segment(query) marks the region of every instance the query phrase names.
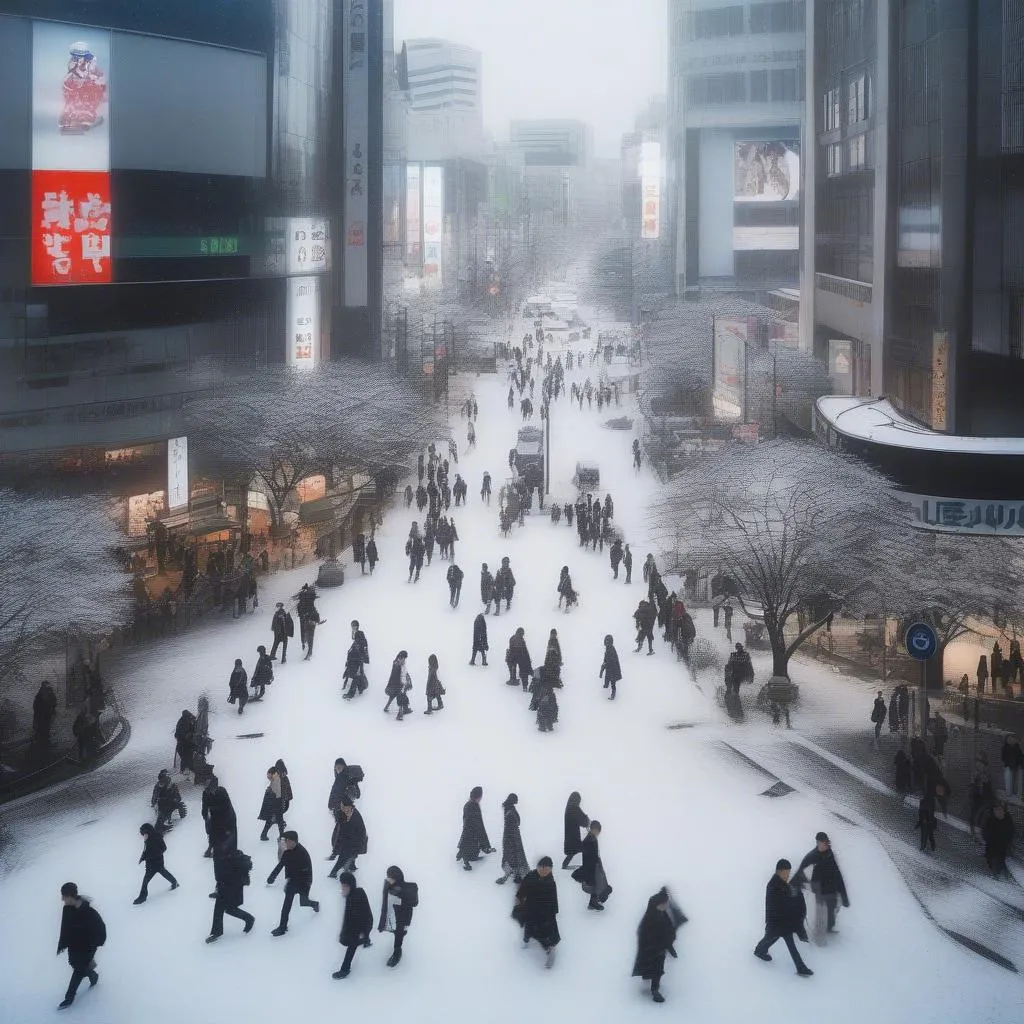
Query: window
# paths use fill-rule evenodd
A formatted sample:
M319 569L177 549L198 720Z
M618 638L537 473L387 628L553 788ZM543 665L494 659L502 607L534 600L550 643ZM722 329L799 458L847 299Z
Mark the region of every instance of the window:
M829 132L840 128L840 109L839 88L829 89L824 95L823 100L823 132Z
M780 0L780 2L752 3L750 13L750 32L756 34L790 32L803 32L805 24L804 0Z
M711 10L698 10L688 14L685 26L686 35L691 40L695 40L742 35L744 31L744 9L741 4L729 7Z
M848 169L851 171L862 170L867 166L866 151L866 134L859 134L848 139Z
M689 75L687 81L687 97L689 106L715 105L744 102L746 98L746 74L739 72L731 73L704 75Z
M856 124L867 120L869 115L868 92L868 80L865 74L861 74L848 83L848 101L847 124Z
M829 177L833 177L842 174L842 147L841 143L833 143L826 146L826 172Z
M750 73L750 82L749 86L750 94L749 98L751 102L767 102L769 97L768 94L768 75L767 71L754 71Z
M795 68L784 68L786 69L772 70L770 74L771 98L773 102L795 102L803 97L801 86L802 83Z

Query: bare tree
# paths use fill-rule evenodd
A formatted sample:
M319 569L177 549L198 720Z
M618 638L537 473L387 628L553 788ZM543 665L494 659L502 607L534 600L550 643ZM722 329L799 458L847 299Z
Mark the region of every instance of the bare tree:
M693 458L670 490L652 509L652 519L668 558L669 572L698 568L721 572L735 580L743 610L764 620L773 655L773 674L786 677L790 656L838 610L872 585L878 574L886 572L904 537L913 531L886 478L847 457L810 443L778 440L757 445L730 445L716 454ZM786 627L798 612L804 612L806 625L787 641Z
M106 498L92 496L54 497L4 489L0 493L0 686L18 677L34 650L51 636L72 627L107 630L121 623L130 607L130 578L115 560L115 548L123 539Z
M339 466L375 477L383 473L397 474L413 451L430 440L437 440L446 432L434 407L385 366L352 361L327 364L312 372L277 368L234 381L219 394L205 393L189 407L190 430L198 456L221 471L258 477L268 494L272 525L282 527L285 513L299 483L312 474L323 473L332 479Z

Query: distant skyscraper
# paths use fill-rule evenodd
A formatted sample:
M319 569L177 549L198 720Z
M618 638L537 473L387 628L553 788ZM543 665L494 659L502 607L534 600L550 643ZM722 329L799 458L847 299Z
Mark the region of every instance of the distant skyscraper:
M442 39L430 38L406 40L409 94L412 109L418 111L452 111L475 112L479 118L482 108L481 83L481 53L469 47Z

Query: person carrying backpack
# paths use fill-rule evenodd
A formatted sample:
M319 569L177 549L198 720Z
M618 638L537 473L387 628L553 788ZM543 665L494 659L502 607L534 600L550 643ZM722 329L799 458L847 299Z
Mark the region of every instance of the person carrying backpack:
M215 853L214 860L215 886L213 920L210 934L205 940L208 945L216 941L223 935L223 919L225 914L243 921L245 935L251 931L255 923L254 916L241 909L244 899L244 889L251 882L252 859L239 849L235 851Z
M413 918L413 910L418 904L418 887L415 883L407 882L401 869L396 866L390 866L387 871L383 887L381 910L378 927L378 933L388 931L394 933L394 943L392 955L387 962L387 967L396 967L401 960L404 938Z

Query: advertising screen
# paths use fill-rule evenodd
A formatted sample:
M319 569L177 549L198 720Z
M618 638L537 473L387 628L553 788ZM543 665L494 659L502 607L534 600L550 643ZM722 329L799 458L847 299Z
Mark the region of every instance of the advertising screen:
M714 322L714 383L713 404L716 416L725 420L744 420L744 413L746 348L749 332L748 320L742 319L716 318Z
M641 196L642 208L641 237L646 240L655 240L659 238L660 232L661 145L657 142L645 142L642 147L642 152L640 168L641 174Z
M39 285L106 283L111 280L111 228L109 102L110 33L71 25L36 22L33 26L32 120L32 284Z
M791 141L739 142L734 144L734 202L775 202L798 199L800 186L800 166L799 143Z
M369 216L369 153L369 75L367 45L368 20L365 0L344 0L343 8L344 28L344 118L346 191L344 214L344 278L345 306L350 307L366 307L368 300L368 253L366 233Z
M444 238L444 171L442 167L433 166L423 168L423 277L434 278L439 285L442 280L442 249Z

